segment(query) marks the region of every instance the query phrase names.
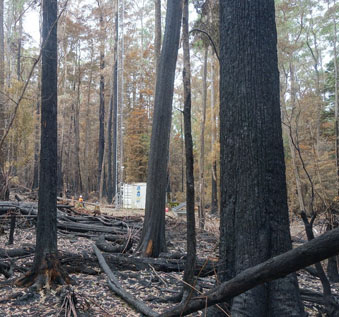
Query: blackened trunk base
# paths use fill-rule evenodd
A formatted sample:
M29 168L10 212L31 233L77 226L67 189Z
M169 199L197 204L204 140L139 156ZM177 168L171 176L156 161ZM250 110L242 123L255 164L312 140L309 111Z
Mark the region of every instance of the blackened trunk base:
M23 287L28 287L33 286L34 289L39 290L45 287L54 289L59 285L70 284L71 280L67 273L61 268L60 263L56 254L51 253L45 255L41 260L39 264L21 278L18 279L15 283L16 286Z

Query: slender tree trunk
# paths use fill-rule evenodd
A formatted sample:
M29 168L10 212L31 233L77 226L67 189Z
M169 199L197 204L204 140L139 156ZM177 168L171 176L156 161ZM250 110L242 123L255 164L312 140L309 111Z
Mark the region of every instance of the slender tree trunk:
M276 32L274 0L245 1L230 0L220 2L220 81L220 94L221 197L220 252L219 281L224 281L232 278L244 270L281 253L288 251L292 246L290 237L284 159L279 98L279 77L277 55L277 36ZM280 279L254 288L234 298L231 307L232 316L303 316L303 311L295 273Z
M21 15L19 19L19 28L17 44L17 77L18 81L20 81L22 80L21 75L21 54L22 46L22 42L23 24L22 26L23 15Z
M211 80L211 125L212 129L211 134L211 140L212 162L212 178L211 182L212 186L211 199L211 214L217 214L218 210L218 196L217 175L217 171L216 148L215 144L216 142L216 124L215 101L215 64L213 54L212 55Z
M40 85L41 73L41 69L39 66L39 73L38 90L37 94L36 111L36 118L35 131L34 154L33 175L33 179L32 188L33 190L38 188L39 182L39 159L40 139L40 128L39 124L40 114Z
M102 205L103 202L104 190L105 190L104 186L105 176L105 166L107 158L107 144L104 148L103 158L102 162L101 175L100 179L99 194L99 200Z
M114 66L114 75L113 98L113 118L114 122L113 127L113 154L112 152L113 165L112 174L113 172L112 183L113 186L112 191L112 197L116 197L118 184L118 180L117 176L118 172L117 167L117 152L118 146L117 139L118 117L118 52L119 30L119 23L118 4L117 0L117 10L115 18L115 29L116 33L114 51L114 59L115 57ZM115 198L115 206L117 206L117 202Z
M114 87L114 67L113 69L112 84L110 100L109 105L109 113L107 127L107 201L110 205L112 201L113 184L112 183L112 130L113 118L114 90L113 85Z
M75 150L74 161L74 178L75 186L74 191L78 194L82 193L83 186L82 185L81 171L80 162L80 155L79 157L80 151L80 102L81 72L80 60L81 61L80 43L78 43L77 54L77 74L74 74L74 78L77 78L77 83L75 83L76 87L76 96L74 116L74 132L75 142L74 146Z
M158 69L159 59L160 59L161 47L162 30L161 23L161 0L154 0L155 6L155 36L154 41L156 65L156 69Z
M199 171L199 226L202 230L205 225L205 203L204 198L205 188L204 169L205 159L204 161L205 151L205 127L206 117L207 95L207 75L208 53L208 46L205 47L204 55L203 78L203 98L201 110L202 116L201 120L200 137L200 148Z
M86 115L85 126L85 133L84 162L84 199L87 199L90 191L89 184L89 153L90 131L90 109L91 91L92 87L93 71L93 56L94 54L93 43L91 43L90 69L90 70L88 82L87 93Z
M184 130L183 132L184 126L184 119L182 115L180 118L180 128L181 146L181 190L182 194L184 191L184 154L185 156L184 149Z
M104 152L105 140L104 132L105 114L105 102L104 91L105 89L104 76L103 72L105 67L105 63L104 58L105 58L104 51L104 24L103 13L101 10L100 15L100 34L101 38L100 53L100 94L99 117L99 137L98 160L98 180L97 187L99 191L100 186L102 171L102 165Z
M5 128L5 99L3 94L5 86L4 57L4 0L0 0L0 140L2 139L4 134ZM5 160L5 150L3 145L0 148L0 200L5 200L6 196L5 175L4 176L3 171Z
M189 37L189 19L188 0L184 0L183 12L182 29L184 64L183 72L184 94L184 119L185 141L186 173L186 206L187 214L186 212L187 226L187 256L184 274L184 280L187 284L184 285L184 294L183 299L193 293L191 288L187 285L194 285L194 273L196 261L196 244L195 221L195 211L194 174L194 168L193 145L191 129L191 79L190 60Z
M35 255L32 270L17 282L18 285L32 285L34 282L36 288L40 288L45 285L61 284L65 282L66 275L61 270L58 259L57 240L57 210L56 206L57 202L57 0L43 0L42 6L43 10L43 22L42 37L43 41L42 52L41 104L41 138L40 167L39 196Z
M169 142L174 84L175 71L179 42L181 20L182 16L182 0L168 0L167 4L166 25L164 39L157 76L154 107L151 143L148 165L145 218L142 232L142 236L138 248L145 256L157 257L159 253L166 250L165 231L165 206L167 179L167 171L169 148Z
M337 46L337 29L336 16L334 11L333 18L334 33L333 40L333 50L334 60L335 82L335 129L336 141L335 145L336 153L336 165L337 187L337 196L339 196L339 95L338 97L339 89L338 67ZM328 260L328 275L330 280L333 281L338 282L339 280L337 257L333 257ZM330 224L330 228L336 227L336 220L332 221L337 216L333 215L329 215L332 219L331 223ZM333 0L333 6L336 7L336 0Z
M115 21L115 29L114 52L114 60L112 82L112 87L111 92L109 109L108 130L108 158L108 178L107 182L108 186L107 195L108 203L112 203L112 200L116 193L116 172L117 146L116 142L117 134L117 59L118 37L119 35L118 30L118 3L116 4Z
M336 141L335 145L336 153L336 165L337 185L337 196L339 196L339 110L338 89L338 71L337 50L337 31L336 18L334 14L333 21L334 26L333 47L334 62L335 80L335 129ZM335 7L336 2L335 0L333 2Z
M299 210L308 213L305 206L305 198L302 190L302 186L299 169L297 163L295 143L294 139L293 130L292 126L286 128L288 136L289 148L291 153L292 163L294 174L296 182L297 195L299 204ZM291 100L291 104L292 112L293 114L296 107L296 95L297 93L295 79L295 73L293 61L291 59L290 64L290 82L291 90L290 88ZM283 110L287 116L286 110L286 105ZM291 58L293 59L293 55Z
M41 97L41 60L38 66L38 84L37 95L36 110L35 131L34 152L33 175L32 190L34 190L38 189L39 183L39 168L40 134L40 119ZM40 34L42 38L42 10L40 7L39 18L39 28ZM42 42L41 38L40 39L40 47ZM58 182L59 180L59 174L58 176Z

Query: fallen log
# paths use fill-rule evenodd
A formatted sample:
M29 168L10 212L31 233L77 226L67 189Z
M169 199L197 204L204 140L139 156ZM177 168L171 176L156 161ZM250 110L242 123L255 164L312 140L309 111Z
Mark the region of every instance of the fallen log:
M16 257L25 256L34 253L35 249L35 247L33 246L27 246L17 249L6 249L0 248L0 258Z
M138 311L147 316L154 317L159 315L151 309L141 301L136 298L132 295L123 289L118 280L113 273L110 268L107 264L103 256L98 248L93 244L92 246L101 267L108 277L108 283L111 290L133 307Z
M123 253L129 250L133 246L133 242L128 236L127 240L124 241L123 239L119 245L118 243L114 244L110 243L107 243L104 236L100 236L97 240L95 244L101 251L111 253Z
M103 226L91 224L87 224L71 222L58 221L57 227L68 231L85 232L96 232L105 233L118 234L122 234L126 233L126 230L122 230L114 227Z
M339 253L339 228L327 232L321 236L308 242L301 246L266 261L260 264L245 270L230 280L221 284L205 294L191 299L189 303L180 304L164 312L161 316L166 317L172 316L185 315L192 313L209 306L226 301L256 286L285 276L291 273L335 255Z
M182 272L185 267L185 260L181 259L152 258L144 257L129 256L119 255L105 255L106 259L109 264L113 263L112 264L122 270L127 270L138 271L150 268L150 264L156 271L169 272ZM217 262L204 260L202 259L197 259L197 262L195 272L196 275L204 276L213 275L216 269Z
M0 274L4 275L6 279L7 278L8 279L12 274L10 265L6 263L0 261Z

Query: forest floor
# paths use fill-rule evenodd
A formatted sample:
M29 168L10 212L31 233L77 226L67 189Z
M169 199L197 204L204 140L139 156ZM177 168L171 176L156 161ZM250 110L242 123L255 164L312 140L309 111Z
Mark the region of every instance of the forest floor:
M171 270L164 272L149 264L141 270L133 269L129 266L125 269L109 264L112 270L119 280L122 287L155 311L159 313L175 304L165 300L168 298L177 295L182 285L182 273ZM98 265L93 267L90 273L75 273L69 274L75 283L70 287L73 300L77 311L77 316L142 316L113 293L108 286L107 277ZM1 274L0 279L0 317L11 316L65 316L65 296L60 295L58 290L43 290L34 294L27 289L15 287ZM197 230L197 246L198 258L203 259L213 266L216 260L218 251L218 218L208 216L206 230ZM13 245L8 246L9 221L2 218L3 226L6 230L0 237L0 243L4 250L18 249L35 245L35 228L33 222L25 218L18 218ZM96 262L96 257L92 249L93 239L59 230L58 239L58 247L61 254L75 254L92 258ZM166 218L166 235L168 243L168 254L185 254L186 226L185 217L173 217L170 212ZM142 227L143 211L115 211L102 209L103 212L118 221L133 224L132 235L137 242ZM15 269L9 281L13 281L24 274L32 264L34 253L28 255L9 258L2 257L2 261L8 260ZM303 270L297 273L301 288L315 292L322 293L320 280ZM198 279L198 288L203 292L213 287L215 280L215 274L211 274ZM302 222L297 219L292 220L292 236L301 240L305 239ZM313 317L324 311L321 305L304 301L306 309ZM323 232L324 228L320 221L314 228L317 235ZM132 256L137 243L135 243L125 256ZM333 286L333 292L339 295L339 284ZM198 312L192 316L202 316L204 312ZM161 303L161 299L165 299L164 303Z

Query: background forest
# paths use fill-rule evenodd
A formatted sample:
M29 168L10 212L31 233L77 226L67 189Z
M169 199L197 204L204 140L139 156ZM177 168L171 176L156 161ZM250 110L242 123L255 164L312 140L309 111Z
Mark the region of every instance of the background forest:
M163 29L156 22L155 0L133 1L69 0L59 2L58 45L58 192L66 194L110 202L119 192L122 183L146 182L157 64L159 33ZM336 104L338 81L337 32L338 3L328 0L276 0L276 20L278 32L278 48L285 157L290 211L304 210L308 211L328 209L338 195L335 146ZM2 63L0 78L3 106L0 110L2 160L7 186L25 189L36 189L38 185L40 92L39 81L40 39L34 25L39 26L41 5L38 0L0 0L3 9L0 23L3 28L0 52ZM218 124L219 76L218 59L209 40L202 32L191 32L192 110L192 127L195 163L195 176L198 202L216 211L219 163ZM185 201L185 168L183 126L183 89L181 79L183 63L182 48L179 49L173 109L168 174L171 201ZM218 51L218 0L192 1L190 10L192 15L191 29L201 29L210 35ZM164 25L165 2L161 4L161 25Z

